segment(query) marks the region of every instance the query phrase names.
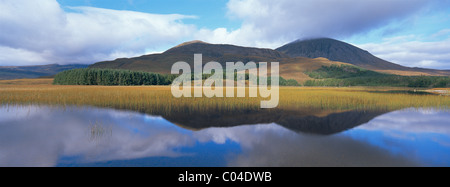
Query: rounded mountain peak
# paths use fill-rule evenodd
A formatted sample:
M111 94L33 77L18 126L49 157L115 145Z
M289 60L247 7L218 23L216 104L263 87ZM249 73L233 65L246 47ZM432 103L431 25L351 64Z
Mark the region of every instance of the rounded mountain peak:
M344 62L359 66L364 68L381 69L388 69L401 70L405 68L402 66L388 62L379 58L374 56L368 52L353 45L345 42L329 38L317 38L313 39L309 39L299 40L285 45L275 50L285 53L291 57L299 57L316 58L321 57L326 58L333 61L337 61Z
M176 48L189 45L194 44L200 43L203 44L209 44L209 43L201 41L202 40L195 40L191 41L185 42L174 47L175 48Z

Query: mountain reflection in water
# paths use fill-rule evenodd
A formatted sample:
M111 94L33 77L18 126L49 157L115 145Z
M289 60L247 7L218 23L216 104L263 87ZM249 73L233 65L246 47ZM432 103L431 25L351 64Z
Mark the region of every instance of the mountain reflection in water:
M227 115L218 115L206 114L189 116L184 114L161 117L126 111L85 107L7 106L2 106L0 110L0 166L450 166L450 125L450 112L428 109L411 109L386 113L382 112L370 112L348 111L315 115L283 111L276 111Z

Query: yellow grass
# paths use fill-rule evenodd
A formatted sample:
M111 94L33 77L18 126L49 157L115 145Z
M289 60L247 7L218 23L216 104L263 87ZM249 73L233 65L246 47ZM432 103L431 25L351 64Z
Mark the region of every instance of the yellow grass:
M280 106L284 108L289 108L298 109L304 107L315 109L330 110L394 110L412 107L419 108L428 107L435 108L448 109L450 106L450 99L448 96L430 95L417 95L393 93L374 93L368 91L384 91L384 88L282 88Z
M0 85L0 105L24 105L32 104L36 105L87 106L91 106L131 110L153 114L160 115L183 112L182 113L194 114L200 112L218 112L222 113L233 112L240 112L260 110L260 102L264 98L174 98L171 93L170 87L166 86L111 87L103 86L67 86L45 85ZM366 91L385 90L378 88L326 88L280 87L280 102L278 108L270 110L279 110L296 112L313 111L344 111L348 110L387 111L413 107L419 108L426 107L445 109L450 107L450 96L428 95L418 95L383 93L374 93Z
M448 76L448 72L440 71L436 71L432 73L428 73L416 71L410 71L392 70L373 70L375 71L383 73L399 75L406 76Z
M20 85L50 85L53 83L53 79L49 78L44 78L42 79L25 79L7 80L0 80L0 86L11 85L15 85L13 86Z

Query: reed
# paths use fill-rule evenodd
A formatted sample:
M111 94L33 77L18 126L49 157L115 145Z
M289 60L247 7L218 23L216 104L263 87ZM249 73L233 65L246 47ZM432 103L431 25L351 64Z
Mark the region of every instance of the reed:
M90 130L89 132L90 136L89 141L91 142L95 141L97 142L103 138L106 137L111 137L112 135L112 128L111 126L107 127L100 122L98 121L94 121L96 122L90 122Z
M181 112L189 114L194 114L200 112L210 112L212 111L221 113L232 112L240 112L260 110L260 101L264 99L259 97L253 98L248 97L244 98L174 98L171 93L170 87L166 86L142 86L132 87L118 86L114 87L106 86L70 86L48 85L8 85L0 87L0 105L40 105L77 106L90 106L119 109L123 109L136 111L159 115L164 115ZM374 93L370 91L386 89L384 88L334 88L280 87L280 103L277 109L293 111L297 111L314 110L318 111L333 110L365 110L369 111L380 110L396 110L406 108L427 108L448 109L450 106L450 97L437 95L414 95L403 93Z

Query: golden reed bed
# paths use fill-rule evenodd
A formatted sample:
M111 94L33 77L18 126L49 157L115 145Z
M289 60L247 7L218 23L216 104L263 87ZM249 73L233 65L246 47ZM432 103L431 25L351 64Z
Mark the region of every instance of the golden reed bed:
M173 98L169 86L117 86L113 87L103 86L63 86L51 85L50 79L46 81L31 80L28 85L25 81L20 81L22 85L11 84L7 81L0 81L0 105L32 105L90 106L130 110L155 114L167 114L175 112L186 112L190 113L203 112L228 112L260 110L260 102L263 98L181 98ZM275 109L270 110L305 111L344 111L348 110L389 111L407 108L429 108L446 109L450 108L450 97L438 95L418 95L403 93L390 93L380 92L394 89L401 90L400 88L365 88L361 87L343 88L320 88L298 87L281 87L279 106Z

